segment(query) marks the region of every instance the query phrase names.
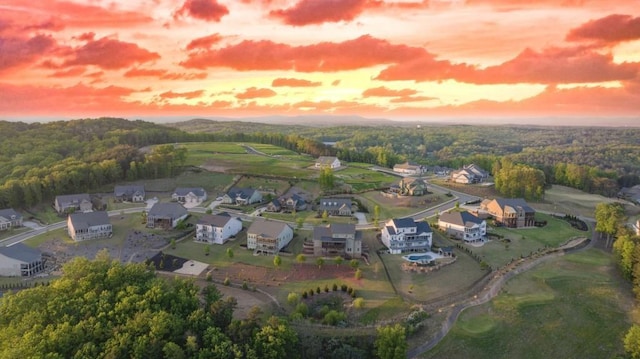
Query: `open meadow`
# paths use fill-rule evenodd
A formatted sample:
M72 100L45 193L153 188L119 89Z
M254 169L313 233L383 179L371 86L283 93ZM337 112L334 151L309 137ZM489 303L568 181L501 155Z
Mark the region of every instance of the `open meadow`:
M623 353L622 338L630 324L629 320L633 297L628 284L622 280L614 267L611 255L598 249L591 250L554 258L530 271L519 275L508 281L500 294L488 303L465 310L447 336L435 348L421 356L421 358L532 358L611 358Z
M605 197L601 195L591 194L568 187L558 185L554 185L550 188L545 190L544 200L539 202L531 202L530 205L536 209L556 213L561 213L590 218L594 218L595 208L598 203L609 203L618 202L624 204L627 211L630 215L636 215L640 212L640 208L628 204L628 202L613 198Z

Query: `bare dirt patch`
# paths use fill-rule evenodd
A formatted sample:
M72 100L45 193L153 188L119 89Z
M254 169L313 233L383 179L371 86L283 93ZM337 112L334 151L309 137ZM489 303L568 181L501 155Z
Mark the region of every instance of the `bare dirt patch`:
M294 264L291 270L260 267L242 263L235 263L230 266L213 271L212 274L218 278L228 277L232 281L246 281L249 283L259 285L279 285L280 283L312 280L335 279L344 279L353 278L354 274L354 269L345 264L337 265L330 263L326 263L320 268L314 264Z
M200 167L211 172L213 172L226 173L230 168L231 167L220 165L218 161L208 161L203 164Z

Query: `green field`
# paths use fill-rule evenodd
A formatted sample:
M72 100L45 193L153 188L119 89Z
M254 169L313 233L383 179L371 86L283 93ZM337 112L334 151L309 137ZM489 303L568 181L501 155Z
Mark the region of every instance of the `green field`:
M581 358L613 358L623 353L622 337L630 325L628 312L633 300L632 293L614 269L611 256L597 249L552 259L536 268L510 280L499 295L487 304L465 310L449 334L435 348L420 357L424 358Z
M358 163L349 163L348 167L334 172L334 176L340 181L344 182L347 185L355 192L374 189L388 186L398 181L397 177L381 172L370 170L371 165Z
M551 247L557 247L567 242L572 238L577 237L590 237L592 233L579 231L571 227L566 221L554 218L548 215L537 213L536 220L545 220L549 223L544 227L540 228L512 229L501 227L491 229L490 232L500 234L511 240L508 242L494 239L486 243L480 247L465 246L493 268L498 268L503 266L508 263L513 259L519 259L521 255L525 256L542 249L546 246Z
M592 218L594 217L595 207L599 203L623 202L613 198L609 198L599 195L591 194L565 186L554 185L549 189L545 190L544 201L530 203L531 206L537 209L542 210Z

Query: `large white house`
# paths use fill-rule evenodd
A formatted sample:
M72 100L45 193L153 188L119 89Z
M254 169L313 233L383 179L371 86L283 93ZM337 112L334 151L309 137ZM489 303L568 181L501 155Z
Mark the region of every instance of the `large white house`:
M110 237L113 232L109 217L107 213L108 212L101 211L97 212L73 213L68 216L67 223L67 228L69 236L76 241L80 241L93 239Z
M394 165L393 170L394 172L403 174L416 175L420 175L426 172L426 167L421 165L409 162Z
M286 223L261 219L257 219L247 230L247 249L254 249L256 253L271 254L276 254L282 249L289 244L293 237L293 229Z
M427 222L416 222L411 218L402 218L400 219L392 219L387 221L381 231L381 239L391 254L399 254L403 252L415 252L430 251L432 244L432 231Z
M172 200L185 204L198 204L204 201L206 201L207 197L207 192L202 188L176 188L172 196Z
M6 230L11 228L18 227L22 226L23 222L23 216L18 213L14 210L10 208L5 209L0 209L0 230Z
M44 264L41 252L37 249L29 247L21 243L17 243L7 247L4 246L0 247L0 276L8 276L12 277L23 276L32 276L44 270Z
M335 169L340 168L341 164L340 160L336 157L332 156L320 156L315 163L315 167L318 168L324 168L329 167L327 168Z
M485 220L481 219L466 211L460 212L454 211L440 214L438 222L439 228L448 234L456 238L464 240L466 242L471 242L482 241L486 236L487 225Z
M217 244L223 244L242 230L242 221L236 217L232 217L226 213L213 215L206 215L201 218L196 225L196 241L201 242Z

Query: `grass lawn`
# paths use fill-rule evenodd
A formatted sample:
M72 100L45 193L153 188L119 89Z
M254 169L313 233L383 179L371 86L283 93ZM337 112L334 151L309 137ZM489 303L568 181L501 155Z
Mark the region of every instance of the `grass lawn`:
M511 279L506 285L501 294L488 303L464 311L451 331L437 347L420 357L427 358L612 358L623 352L622 338L629 326L629 311L632 305L633 297L628 285L617 274L610 255L597 249L586 251L552 259L536 268Z
M445 202L449 198L442 195L431 193L423 196L391 198L384 197L377 191L371 191L355 196L369 209L368 218L372 222L373 210L377 204L380 209L380 222L384 222L388 219L406 217L414 214L418 212Z
M590 232L585 232L579 231L571 227L566 221L554 218L548 215L537 213L536 220L545 220L549 223L543 228L511 229L502 227L490 229L490 232L500 234L511 240L509 243L498 240L492 240L486 243L481 247L474 247L466 245L472 252L478 255L493 268L501 267L508 263L513 259L518 259L522 256L528 256L529 254L545 247L556 247L565 243L570 239L574 237L578 237L591 236Z
M352 188L355 192L389 186L390 185L398 181L397 177L381 172L369 170L368 167L366 168L351 164L348 167L334 172L334 176L339 180L341 180Z
M598 203L624 202L614 198L609 198L599 195L591 194L565 186L554 185L549 189L545 190L545 197L543 202L530 202L531 206L537 209L546 211L563 213L593 218L595 212L595 208Z
M261 191L270 192L275 193L274 198L283 195L284 193L290 186L289 182L284 180L272 179L268 179L256 177L250 177L244 176L239 180L235 187L243 188L247 187L257 189Z
M12 227L11 229L5 230L0 231L0 240L2 240L31 230L30 228L26 227Z

